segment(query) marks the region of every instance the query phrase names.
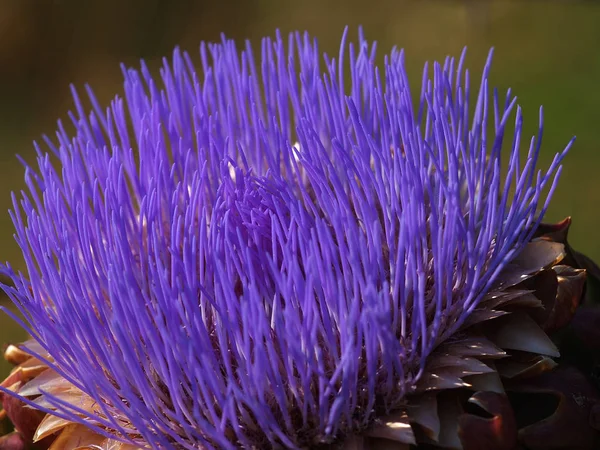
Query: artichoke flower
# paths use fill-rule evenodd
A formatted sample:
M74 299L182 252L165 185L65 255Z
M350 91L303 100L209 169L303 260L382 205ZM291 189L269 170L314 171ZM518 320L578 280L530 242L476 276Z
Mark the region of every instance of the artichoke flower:
M143 63L140 71L123 68L125 93L104 110L88 88L90 113L74 90L76 113L71 115L73 131L59 123L56 138L37 148L37 168L24 164L28 191L14 196L13 222L26 265L25 274L3 265L2 271L13 282L3 287L26 319L20 323L33 339L7 348L5 356L16 367L1 386L4 409L17 431L4 439L45 449L203 449L336 448L347 449L422 448L512 449L528 438L507 392L532 392L522 381L555 373L560 351L552 335L568 326L585 292L586 266L565 241L570 220L554 225L541 224L570 142L545 171L537 169L542 133L542 110L538 137L521 143L523 116L510 91L501 96L488 85L491 52L477 90L472 91L464 54L424 69L419 97L410 92L403 51L392 50L381 69L375 65L375 47L361 36L355 45L344 34L338 59L323 55L308 34L293 33L288 38L264 39L258 59L249 44L240 52L231 40L200 46L201 69L197 72L190 56L177 50L162 68L160 84Z

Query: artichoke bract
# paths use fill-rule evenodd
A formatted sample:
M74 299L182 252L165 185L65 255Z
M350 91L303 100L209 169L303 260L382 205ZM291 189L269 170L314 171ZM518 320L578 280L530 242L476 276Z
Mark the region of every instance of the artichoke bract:
M568 323L584 292L585 270L568 259L569 248L555 226L540 225L569 146L555 157L546 171L537 170L542 134L542 110L538 136L522 143L523 116L510 91L501 96L488 85L491 53L473 92L464 54L424 69L420 94L410 90L403 51L392 50L380 68L375 63L375 47L361 36L351 44L344 33L338 59L322 54L310 36L296 33L263 40L258 58L248 43L242 51L230 40L200 46L200 71L187 53L176 50L156 81L143 63L140 71L123 68L125 93L104 110L88 88L91 113L75 93L74 132L59 123L57 135L37 148L37 167L26 165L27 192L15 195L12 216L26 265L25 274L3 266L12 283L3 287L27 320L21 324L33 339L8 349L5 356L17 366L2 385L4 407L20 435L52 449L382 448L423 443L459 448L488 433L495 446L516 444L518 420L502 411L511 410L504 381L553 370L559 350L548 334ZM490 428L490 418L464 413L464 404L475 404L503 422ZM473 426L485 431L474 437Z

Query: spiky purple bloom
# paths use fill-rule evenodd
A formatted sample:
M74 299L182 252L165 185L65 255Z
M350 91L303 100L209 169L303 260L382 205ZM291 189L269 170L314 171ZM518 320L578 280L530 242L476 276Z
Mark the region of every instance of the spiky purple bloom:
M249 45L240 53L232 41L200 46L201 71L196 72L189 56L176 50L171 64L165 60L160 87L143 64L141 72L125 69L125 99L117 98L104 111L88 90L94 109L88 114L75 94L74 137L59 124L56 142L46 139L50 154L38 147L38 169L26 168L28 192L14 198L16 237L26 259L26 276L5 267L16 287L4 287L30 323L24 326L52 356L54 368L98 403L97 413L86 419L78 406L50 396L58 414L102 432L145 443L156 449L302 447L328 442L365 427L377 417L399 406L412 392L434 347L454 333L496 282L499 273L527 242L544 212L566 150L556 156L547 172L536 171L542 133L529 144L526 162L520 161L522 114L517 106L514 137L503 140L517 99L490 94L488 58L477 96L470 95L469 71L463 71L464 56L433 65L433 79L425 68L418 105L414 109L402 51L392 50L381 72L375 65L375 47L361 38L356 46L343 39L338 61L323 56L308 35L292 34L288 41L264 39L260 59L256 60ZM501 167L502 145L506 152L508 172Z

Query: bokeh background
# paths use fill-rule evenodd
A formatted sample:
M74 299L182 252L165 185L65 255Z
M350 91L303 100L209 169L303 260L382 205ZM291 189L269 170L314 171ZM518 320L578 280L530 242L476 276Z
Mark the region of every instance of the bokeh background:
M7 211L11 206L10 192L23 189L23 170L15 155L34 163L32 142L44 134L53 134L57 118L67 119L67 111L72 108L69 83L83 90L84 83L90 83L103 105L122 92L119 63L136 66L142 57L157 74L161 58L170 54L174 46L178 45L196 57L200 40L219 40L221 31L240 42L248 38L257 45L262 35L272 35L277 27L284 33L297 29L307 30L317 37L323 50L336 54L344 26L349 25L353 37L359 25L363 26L369 39L378 40L380 56L393 46L404 47L414 86L419 86L420 72L425 61L459 54L465 44L469 48L468 65L479 72L491 45L496 49L492 82L500 88L513 87L524 110L525 122L529 136L536 131L539 105L545 106L544 164L576 134L577 142L568 159L548 217L553 220L569 215L575 217L570 239L577 248L600 261L600 216L596 207L600 204L600 86L600 1L466 0L266 0L258 1L116 0L0 0L0 220L0 260L23 267L19 250L12 238L12 225ZM0 343L21 340L24 335L7 316L0 318Z

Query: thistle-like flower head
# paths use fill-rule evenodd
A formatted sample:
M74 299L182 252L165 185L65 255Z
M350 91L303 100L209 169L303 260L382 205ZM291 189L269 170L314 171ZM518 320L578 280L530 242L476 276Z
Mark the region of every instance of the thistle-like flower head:
M308 35L292 34L288 39L264 39L258 58L248 45L240 52L232 41L200 46L200 70L188 55L176 50L170 63L165 60L159 83L143 64L140 71L124 69L125 95L103 110L89 90L93 112L88 112L75 94L74 134L63 127L38 150L38 168L26 167L27 192L15 197L13 219L28 271L24 275L5 267L15 286L5 288L27 320L23 325L37 342L26 348L48 367L37 400L27 400L41 410L85 426L93 432L156 449L311 447L366 430L375 420L404 405L423 379L431 353L460 329L488 292L502 283L499 275L530 239L545 209L565 152L557 154L546 173L536 170L542 131L532 142L521 142L522 114L510 92L500 97L488 87L489 59L474 93L462 56L425 69L419 95L410 91L402 51L392 50L381 69L375 65L375 47L361 38L355 46L343 40L338 60L323 56ZM57 376L71 387L52 391ZM516 132L505 138L505 129L514 122Z

